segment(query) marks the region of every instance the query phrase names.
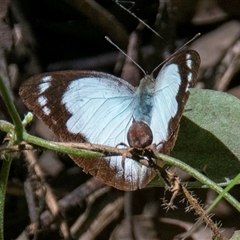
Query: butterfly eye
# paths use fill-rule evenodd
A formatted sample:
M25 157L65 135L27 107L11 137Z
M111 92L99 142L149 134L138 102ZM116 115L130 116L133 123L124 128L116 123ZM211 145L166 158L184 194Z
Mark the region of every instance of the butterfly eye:
M153 139L153 135L151 130L149 126L145 123L141 121L135 121L128 130L127 137L128 142L131 147L140 148L144 148L148 146L152 143Z

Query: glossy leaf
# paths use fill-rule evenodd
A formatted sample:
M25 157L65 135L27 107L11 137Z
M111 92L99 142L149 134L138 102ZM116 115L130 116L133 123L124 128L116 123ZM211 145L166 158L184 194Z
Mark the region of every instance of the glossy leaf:
M190 97L186 105L184 115L182 118L180 125L181 125L177 141L171 156L181 160L198 170L217 183L227 183L235 177L240 171L240 100L233 96L228 94L211 90L205 90L191 89Z
M235 231L233 236L232 236L230 240L239 240L240 238L240 231L238 230L239 231Z

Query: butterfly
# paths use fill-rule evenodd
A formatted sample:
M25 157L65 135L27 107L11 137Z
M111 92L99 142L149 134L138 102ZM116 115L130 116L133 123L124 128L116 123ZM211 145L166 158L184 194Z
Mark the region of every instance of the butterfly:
M91 71L63 71L40 74L32 77L22 84L19 93L23 101L30 110L47 125L52 132L62 141L69 142L87 142L106 145L114 147L121 143L125 143L133 147L144 148L151 144L156 144L158 152L169 154L175 143L180 121L189 93L189 88L195 85L200 64L199 54L193 50L181 50L172 55L164 64L155 80L152 75L145 75L138 87L134 87L125 80L106 73ZM71 156L75 163L100 180L109 185L122 190L134 190L145 187L156 175L155 170L147 167L132 159L115 156L93 159Z

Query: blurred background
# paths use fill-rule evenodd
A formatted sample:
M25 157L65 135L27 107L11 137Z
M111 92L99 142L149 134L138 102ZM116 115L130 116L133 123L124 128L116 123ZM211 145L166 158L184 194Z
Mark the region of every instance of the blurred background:
M196 88L205 88L229 92L240 99L240 2L236 0L229 1L223 0L181 0L166 0L162 1L152 0L125 1L120 3L158 32L162 38L157 36L126 11L110 0L88 1L78 0L2 0L0 4L0 71L14 98L21 117L28 111L19 98L18 89L22 82L31 76L43 72L73 69L103 71L123 78L136 87L143 76L142 72L125 58L116 48L103 38L107 36L138 63L146 72L151 73L153 69L200 32L201 36L187 46L199 52L202 61ZM157 239L165 240L181 239L197 221L194 211L186 212L187 202L180 202L182 195L174 199L178 209L166 211L162 206L162 198L170 199L163 188L152 188L129 192L120 191L104 185L94 178L86 174L67 156L40 149L26 155L18 153L11 169L8 187L5 212L5 239L67 239L65 233L71 232L72 239ZM224 236L231 237L234 231L240 228L240 214L222 199L214 210L213 220L222 224ZM57 139L39 120L35 119L28 129L31 134L51 140ZM203 205L208 205L218 196L210 189L194 189L194 193ZM186 239L211 239L212 233L204 224L199 224ZM0 119L11 119L0 97ZM51 201L58 205L60 213L54 215L49 205ZM230 191L240 201L239 186ZM40 167L42 173L36 173L35 164ZM0 131L0 137L3 142L5 134ZM48 191L52 193L46 198ZM184 173L178 173L184 178Z

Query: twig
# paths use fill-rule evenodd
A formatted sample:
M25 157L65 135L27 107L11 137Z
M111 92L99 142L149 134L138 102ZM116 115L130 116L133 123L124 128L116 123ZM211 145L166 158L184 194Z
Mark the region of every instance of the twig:
M210 216L211 215L207 215L203 208L199 205L198 200L191 195L185 187L181 184L179 180L177 180L179 184L180 188L181 186L181 191L186 199L187 199L189 203L195 211L205 223L211 230L214 234L214 238L218 240L227 240L227 238L223 237L219 230L219 229L215 223L212 220Z
M45 181L44 179L44 175L35 158L32 152L26 151L24 151L24 152L26 156L26 160L28 161L29 165L32 165L37 176L41 181L42 189L39 189L39 191L44 191L45 195L45 201L48 207L52 213L54 217L58 219L60 223L60 228L62 233L64 237L64 239L69 239L70 235L70 232L66 222L61 215L57 202L54 195L51 190L51 189Z
M17 142L18 142L22 141L23 137L23 128L21 120L19 115L13 102L13 100L11 96L10 95L9 91L3 81L2 77L0 75L0 92L4 102L12 119L14 123L15 129L16 139L13 140Z
M73 210L80 206L88 197L98 190L104 187L106 187L106 185L95 178L91 178L90 180L78 187L73 191L57 202L61 214L65 216L68 211ZM45 226L49 226L54 221L54 217L51 212L47 210L41 214L41 221L44 227ZM111 187L107 187L108 192L110 188Z
M151 165L159 174L163 179L165 182L167 186L167 190L168 190L172 193L172 197L168 203L164 202L164 207L165 205L167 209L171 208L174 209L175 207L173 203L174 200L176 196L180 193L182 193L187 200L191 206L200 217L205 223L212 231L217 240L228 240L224 237L223 237L218 228L214 223L209 215L207 215L205 211L203 209L199 204L196 198L193 197L188 191L181 183L179 178L176 174L166 170L152 162Z

